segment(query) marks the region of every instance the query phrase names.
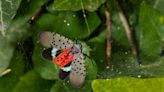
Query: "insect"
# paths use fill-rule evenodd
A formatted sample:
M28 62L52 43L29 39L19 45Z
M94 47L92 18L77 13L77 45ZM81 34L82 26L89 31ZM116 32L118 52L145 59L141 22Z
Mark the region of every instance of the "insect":
M86 73L86 69L85 65L84 56L82 53L81 49L81 45L75 43L71 40L54 32L43 32L39 34L39 41L46 49L42 51L42 56L47 59L50 60L59 66L59 78L63 80L64 79L68 76L69 76L69 80L72 86L76 88L80 88L84 82L85 81Z

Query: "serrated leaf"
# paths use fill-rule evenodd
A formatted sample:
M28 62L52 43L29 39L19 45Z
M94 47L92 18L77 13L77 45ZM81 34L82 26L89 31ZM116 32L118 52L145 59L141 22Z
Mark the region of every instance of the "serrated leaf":
M105 0L65 0L61 1L59 0L55 0L53 4L49 7L49 9L54 11L57 10L68 10L75 11L83 9L85 9L89 11L95 11L99 6L105 2Z
M104 79L94 80L92 83L93 92L160 92L164 91L164 87L163 89L164 83L164 78L152 78L146 79L130 78L126 77L124 78L108 79Z

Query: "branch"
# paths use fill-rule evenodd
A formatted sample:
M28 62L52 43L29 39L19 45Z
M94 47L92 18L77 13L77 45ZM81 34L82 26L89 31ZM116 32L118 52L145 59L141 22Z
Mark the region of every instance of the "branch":
M111 56L112 47L111 42L112 44L112 35L111 24L110 13L109 0L106 0L106 8L105 12L106 18L106 24L107 36L106 34L107 38L107 40L106 44L107 42L106 47L106 59L107 65L109 65Z
M127 20L121 8L120 7L119 3L116 1L117 5L116 5L118 10L118 14L120 19L123 24L126 34L127 37L130 45L133 53L134 55L138 60L137 59L138 64L140 64L139 59L139 53L138 46L137 42L135 38L135 34L133 34L132 30L131 30Z

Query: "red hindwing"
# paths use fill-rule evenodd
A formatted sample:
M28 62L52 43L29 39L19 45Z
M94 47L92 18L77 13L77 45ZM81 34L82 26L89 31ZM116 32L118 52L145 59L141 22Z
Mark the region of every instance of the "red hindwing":
M70 55L69 57L70 51L71 50L64 50L64 51L57 56L57 57L52 60L54 62L59 65L60 68L62 68L66 65L72 61L73 61L74 55Z

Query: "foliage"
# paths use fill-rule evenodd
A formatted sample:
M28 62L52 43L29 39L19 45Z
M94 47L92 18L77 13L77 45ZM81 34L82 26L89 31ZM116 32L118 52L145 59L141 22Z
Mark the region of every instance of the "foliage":
M109 0L111 18L112 36L112 52L109 66L106 65L106 17L105 19L106 4L105 0L29 0L1 0L0 3L0 88L2 92L55 92L92 92L90 91L99 92L118 92L117 88L123 89L126 91L144 91L153 92L157 89L162 90L162 85L163 78L157 78L159 77L164 77L164 12L164 1L162 0L113 0ZM38 34L42 31L49 31L56 32L66 37L79 42L82 44L83 53L86 55L85 62L86 60L87 76L84 85L78 89L72 88L68 80L62 81L58 79L58 66L51 62L42 58L41 54L44 49L38 41ZM139 57L137 57L133 54L122 22L119 17L116 1L118 2L126 17L130 26L134 32L135 43L138 43ZM11 73L3 74L7 69L11 69ZM141 66L136 62L141 61ZM137 77L141 79L132 78L130 77ZM126 77L127 78L117 78L120 77ZM156 78L150 78L155 76Z
M162 91L164 90L163 86L162 88L163 82L163 78L158 78L142 79L127 77L123 77L125 78L117 78L113 79L99 80L101 79L97 80L94 80L92 85L93 87L93 91L96 92L137 92L135 91L143 92L147 92ZM101 85L106 85L102 87ZM155 85L157 86L154 86Z

